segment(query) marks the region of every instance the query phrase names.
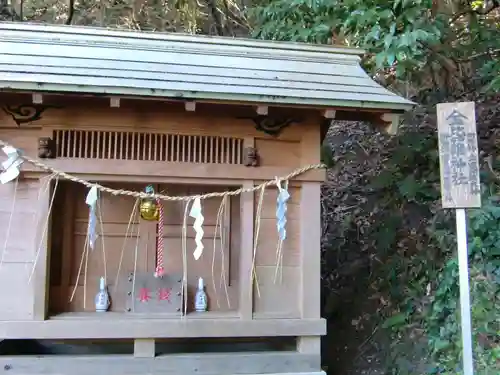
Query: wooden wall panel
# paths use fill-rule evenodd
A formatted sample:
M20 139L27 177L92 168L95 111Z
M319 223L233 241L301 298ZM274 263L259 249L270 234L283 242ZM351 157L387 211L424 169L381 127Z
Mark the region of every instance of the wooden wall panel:
M278 235L276 225L276 219L261 219L257 250L256 255L256 266L274 266L276 263L276 257L278 242ZM283 266L300 266L300 261L299 257L300 253L300 236L299 232L300 228L300 221L294 218L287 221L287 237L282 245Z
M47 127L70 128L74 129L81 128L103 130L131 129L136 130L160 130L174 134L213 135L243 137L247 136L264 137L271 139L275 138L257 130L254 122L250 119L243 119L237 114L226 114L220 111L202 112L187 112L183 110L176 110L169 104L141 107L128 106L124 103L120 108L98 107L93 107L92 111L88 111L88 107L82 105L46 111L41 120L36 122L35 126ZM302 134L301 124L294 123L287 127L280 135L280 139L295 141L300 141Z
M260 298L255 286L254 289L254 318L295 318L300 317L299 302L300 268L295 266L284 266L279 270L277 279L275 283L276 266L256 266L257 277L260 293ZM281 277L279 272L283 272Z
M285 141L278 139L257 138L255 141L255 146L258 151L261 166L299 167L300 163L300 142L294 141Z
M99 285L99 278L105 275L104 267L103 248L106 256L106 270L109 283L114 283L118 270L122 247L125 246L124 255L120 273L121 277L134 270L134 255L137 242L138 244L137 228L137 224L132 227L133 232L125 239L125 233L127 224L122 224L104 225L104 235L100 235L93 250L89 249L89 255L87 265L87 282L92 281L95 285ZM71 284L75 285L78 274L79 267L85 245L87 223L77 222L74 234L73 253L71 265ZM145 270L146 266L146 257L143 248L139 248L137 267L138 270ZM85 263L80 272L79 285L83 285L85 273ZM98 230L99 235L102 230ZM114 229L110 229L113 225Z
M69 263L69 284L59 286L66 290L60 296L65 299L57 303L65 311L95 311L94 298L99 286L99 279L105 275L103 249L105 253L107 279L112 302L111 311L124 312L126 302L124 293L115 294L114 290L122 249L124 249L119 277L122 284L128 273L134 270L136 245L138 247L136 267L137 271L147 271L147 249L144 248L144 239L148 234L138 220L138 210L134 216L129 228L129 222L135 202L135 198L122 196L114 196L107 194L101 194L97 212L98 218L96 231L99 235L94 249L89 249L88 256L88 262L84 260L81 268L82 257L85 246L88 222L89 209L85 203L85 199L88 189L81 185L71 183L69 187L71 196L70 202L75 206L70 211L66 205L64 213L74 211L74 217L68 217L67 221L73 221L71 235L71 241L67 241L63 253L63 266ZM73 302L69 301L78 277L78 285ZM120 184L120 187L138 190L141 186ZM84 299L84 284L86 284L86 293ZM59 229L53 228L54 232Z
M12 263L4 262L0 269L0 320L16 321L29 320L33 319L33 299L34 301L33 285L28 283L30 274L32 270L32 262Z
M154 272L156 263L156 223L139 220L135 217L128 231L129 237L124 241L135 198L101 194L102 220L98 211L97 234L105 233L97 238L95 250L89 250L86 272L84 263L80 269L87 231L88 219L88 207L84 202L88 189L80 185L70 184L71 193L75 216L67 219L74 221L70 242L66 243L63 264L69 263L69 285L57 285L53 286L54 296L59 295L65 300L52 303L60 311L94 311L93 299L97 291L100 277L104 275L103 242L106 256L106 267L109 289L112 301L111 311L124 312L126 307L126 298L123 293L117 294L114 289L122 248L125 242L125 249L119 277L122 283L128 273L134 271L136 245L139 248L136 266L137 272ZM187 251L189 296L195 295L198 277L204 278L211 310L225 311L238 309L237 267L238 253L231 254L231 247L238 238L230 239L231 211L236 219L239 212L228 206L222 230L227 239L222 258L219 230L215 242L215 260L213 256L217 213L222 200L216 198L202 201L202 207L205 218L204 227L204 253L198 261L193 258L195 232L192 225L194 220L189 217L187 224ZM164 266L167 273L182 274L182 226L184 215L184 202L164 201ZM191 195L215 190L212 188L198 188L175 185L156 185L154 189L173 195ZM79 269L78 287L73 302L68 302L77 280ZM130 185L119 185L132 190L138 190L144 187L138 184ZM86 283L86 295L84 299L85 273L87 278ZM224 286L222 277L222 269L225 280Z
M256 266L274 266L276 263L276 253L278 242L278 236L276 224L276 215L277 197L278 191L276 187L270 187L265 189L260 218L260 226L256 258ZM299 214L300 188L295 186L290 186L288 190L290 194L290 198L287 204L287 237L283 244L282 250L284 266L299 266L300 236L300 218ZM257 211L260 193L259 191L255 193L255 214L257 217Z
M271 186L266 188L264 192L264 198L261 211L261 218L266 219L275 219L276 215L276 206L277 200L278 190L275 186ZM299 219L300 189L298 185L291 183L289 186L288 190L290 197L287 203L287 219ZM255 192L255 210L257 210L257 206L259 201L259 197L261 193L260 190ZM260 185L261 181L255 183Z
M257 130L254 121L248 118L243 118L236 113L222 113L211 110L207 111L188 112L180 110L171 104L160 105L143 102L131 104L126 100L120 108L109 108L101 101L97 107L95 101L90 100L87 105L92 105L92 111L85 105L58 105L58 109L48 109L38 121L17 126L9 116L2 115L0 119L1 139L7 140L30 156L37 157L38 136L52 136L54 131L64 131L73 130L81 136L82 131L110 132L116 135L121 132L156 134L152 137L146 136L145 141L148 145L162 134L194 136L199 141L201 136L232 138L230 143L241 145L241 139L255 138L261 159L260 168L246 168L241 164L240 145L236 149L230 147L231 158L223 166L213 162L213 158L204 146L202 153L193 159L194 163L178 162L175 155L174 162L159 160L148 147L142 147L138 160L127 160L117 159L116 140L121 137L106 140L108 146L95 156L100 156L96 159L60 158L45 161L54 167L71 173L85 175L90 178L103 179L98 174L111 175L131 175L131 181L138 181L148 175L156 177L157 181L166 181L163 177L168 176L192 178L245 179L268 179L278 175L284 175L302 166L308 157L303 154L305 149L301 146L304 133L312 132L319 134L319 125L313 124L311 119L289 125L276 137ZM305 173L297 179L317 181L324 178L324 172L316 170ZM38 172L37 168L25 163L23 170ZM71 144L68 156L73 154L76 144ZM101 164L96 164L94 160L102 160ZM202 160L209 160L209 163L201 163ZM183 161L192 160L186 156ZM82 99L82 104L88 99ZM158 160L153 162L143 160Z
M296 186L289 186L290 197L287 207L287 236L282 246L282 267L277 270L283 275L275 280L276 267L277 263L278 237L276 223L276 202L278 191L274 186L266 189L264 196L260 218L260 228L255 262L260 292L260 299L254 286L254 309L255 317L296 317L300 315L299 304L300 250L300 221L299 212L300 188ZM259 200L260 192L255 192L255 214L257 217L257 208ZM259 220L256 218L256 225Z
M193 304L192 298L196 291L199 276L204 280L211 311L235 311L238 306L238 283L237 267L239 258L237 248L233 248L233 243L238 238L232 239L233 233L230 229L234 226L233 219L237 223L239 212L231 207L237 199L229 199L227 208L217 223L218 212L222 202L222 198L211 198L202 201L203 222L204 235L203 239L204 249L202 255L197 261L192 255L195 248L195 232L193 227L194 219L189 216L187 220L187 266L189 305ZM166 272L182 273L183 250L182 245L182 227L184 220L184 202L165 202L164 207L165 217L164 240L165 249L164 256L164 265ZM159 185L159 191L168 191L168 194L185 196L189 195L202 194L215 191L224 191L228 189L223 187L183 186ZM220 240L221 232L225 239L224 244Z
M31 263L34 259L37 245L35 243L36 228L35 226L38 219L36 212L17 212L17 206L12 214L7 211L0 211L0 251L4 263ZM9 231L9 219L11 222Z
M211 135L252 139L259 150L262 167L283 167L283 171L291 171L306 164L317 162L319 127L311 123L290 125L276 138L257 131L252 120L238 118L232 115L189 113L182 110L171 110L167 104L142 108L138 106L133 107L109 108L105 106L93 107L91 112L84 105L48 110L40 121L17 128L9 117L2 114L0 118L0 139L8 141L31 156L37 156L37 140L39 136L49 134L55 129L87 129L117 131L159 132L172 134ZM277 240L275 216L276 204L276 188L267 189L261 217L260 237L256 260L259 281L262 285L260 298L254 296L254 308L255 316L270 314L276 317L287 317L300 315L298 304L301 275L299 271L301 266L299 228L304 225L300 219L298 198L300 194L299 186L294 184L290 187L291 199L288 205L288 238L283 245L283 278L281 286L274 284L275 258ZM122 242L120 238L124 234L131 209L132 199L107 196L103 201L104 232L113 232L116 236L105 236L109 279L111 284L116 273L117 255L121 252ZM227 251L230 261L229 278L232 309L238 306L238 277L240 253L240 197L232 198L230 229L231 235ZM204 275L210 300L212 279L211 260L213 242L210 238L214 230L215 215L221 200L213 199L205 203L206 248L203 257L210 257L210 263L196 264L188 274L190 285L194 286L198 274ZM166 267L175 267L180 258L179 230L183 214L182 203L170 202L165 205L166 213L166 248L176 249L171 257L166 253L165 260ZM77 217L71 240L75 253L68 264L75 270L75 262L79 262L88 212L84 203L85 189L81 188L81 196L75 200ZM13 244L5 255L6 260L0 270L0 276L7 264L20 264L10 269L28 267L36 250L34 245L28 246L31 232L17 243ZM94 274L87 276L87 309L93 309L93 298L97 289L98 278L102 273L102 253L98 247L90 257ZM141 238L141 243L146 249L140 263L145 271L153 272L155 260L154 228L150 225L143 228L148 234ZM116 161L127 166L121 173L130 169L131 181L145 181L145 172L136 168L133 161ZM29 204L25 204L26 212L19 211L14 230L19 232L26 220L32 220ZM0 221L5 222L8 211L9 195L0 192ZM67 159L68 163L81 161L90 167L85 173L105 173L99 170L99 162ZM64 307L70 310L81 311L83 288L79 288L73 305ZM126 251L125 268L130 268L130 259L135 249L135 241L129 239ZM33 297L26 294L26 313L22 312L16 316L23 320L32 311ZM182 191L166 190L167 195L195 194L199 189L193 186ZM169 163L161 162L154 169L161 168L156 176L169 176ZM185 163L186 171L197 176L199 168L205 165ZM60 286L54 286L55 294L68 296L68 284L62 292ZM192 255L192 231L188 244L188 257ZM37 198L30 194L25 199L33 204ZM144 185L130 185L131 190L141 189ZM227 172L227 178L240 179L235 175ZM222 293L220 309L224 310L224 297ZM117 183L116 188L124 188L124 183ZM258 193L254 196L256 205L258 201ZM214 273L220 272L220 268L215 267ZM249 170L241 167L242 174ZM165 177L156 181L169 181ZM0 247L3 234L0 230ZM204 189L212 192L212 186ZM0 308L0 320L4 316ZM71 210L64 210L68 216ZM189 225L191 230L192 222L190 218ZM185 166L177 164L178 169ZM220 165L221 170L228 167ZM74 275L67 280L74 280ZM254 172L260 169L252 168Z
M3 129L0 122L0 139L9 143L15 147L20 149L28 155L33 157L37 157L38 145L38 138L41 133L41 129L27 128ZM3 151L0 155L4 156Z
M34 283L28 283L32 270L38 245L37 236L37 223L43 223L46 218L37 216L38 197L40 186L39 181L29 180L21 180L0 185L0 255L1 259L0 268L0 320L26 320L33 318L33 297ZM7 233L10 219L11 224L9 233Z

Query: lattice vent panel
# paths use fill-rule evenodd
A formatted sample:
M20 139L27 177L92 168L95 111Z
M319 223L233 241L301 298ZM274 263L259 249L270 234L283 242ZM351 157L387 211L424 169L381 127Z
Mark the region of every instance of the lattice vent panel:
M201 163L234 164L243 164L242 158L243 154L243 139L226 137L212 136L179 135L152 133L102 131L67 130L54 130L54 137L57 147L57 157L68 158L101 159L130 160Z

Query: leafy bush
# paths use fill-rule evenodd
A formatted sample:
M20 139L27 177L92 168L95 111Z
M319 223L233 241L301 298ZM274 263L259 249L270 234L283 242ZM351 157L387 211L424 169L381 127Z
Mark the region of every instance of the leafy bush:
M469 219L468 236L469 240L470 284L472 300L472 319L476 373L479 375L498 374L500 369L500 229L498 224L500 219L500 205L498 191L492 188L493 191L487 191L483 200L483 207L479 209L469 210ZM457 374L456 369L461 357L461 339L460 318L458 305L459 295L459 280L458 263L456 257L455 246L441 248L447 259L441 269L437 272L430 306L423 319L429 339L431 352L443 374ZM441 244L454 244L454 234L446 231L435 231L436 240Z
M365 57L365 66L374 72L384 68L387 73L402 79L433 81L434 86L453 86L472 74L474 79L484 81L487 89L500 90L500 64L497 59L500 53L499 3L482 1L465 2L457 1L441 2L433 0L403 0L389 1L361 0L261 0L248 10L256 39L288 40L327 44L342 44L365 49L368 53Z
M383 168L371 178L368 189L372 195L372 212L359 210L357 217L350 217L350 224L365 234L355 247L363 249L363 245L372 247L381 264L371 276L370 282L376 292L382 294L388 302L378 310L382 320L381 327L391 332L392 339L386 372L396 374L417 374L415 359L401 360L414 356L416 349L408 350L408 340L425 344L416 361L424 361L425 373L455 375L460 373L461 363L461 336L459 300L459 279L454 216L452 210L440 210L438 157L435 132L420 128L418 132L408 129L392 142L385 155L381 155ZM490 174L483 173L484 191L483 208L468 211L468 232L470 260L470 284L472 300L472 317L476 374L481 375L498 374L500 369L500 229L500 196L497 184ZM345 228L330 237L334 248L344 251L354 251L344 239ZM368 215L372 216L363 230L359 226Z
M364 285L381 301L377 311L382 321L381 325L391 336L386 374L458 374L461 367L461 352L458 273L453 212L441 210L437 144L435 132L434 104L441 101L472 100L478 102L478 122L480 145L483 154L495 158L498 121L498 112L484 104L487 91L500 91L500 6L499 2L473 1L398 0L394 1L354 0L259 0L248 12L257 38L355 46L365 49L364 65L381 83L392 87L426 105L409 120L410 126L392 140L377 138L373 133L353 134L353 127L343 133L343 146L333 145L337 173L324 190L324 206L334 214L326 213L323 278L336 293L353 279L368 278ZM500 374L500 325L499 292L500 207L497 182L484 175L485 191L484 204L481 209L469 211L470 269L475 362L477 375ZM352 152L340 152L357 142L369 163L352 159ZM423 344L416 360L408 347L417 342ZM353 268L357 274L346 273L345 268Z

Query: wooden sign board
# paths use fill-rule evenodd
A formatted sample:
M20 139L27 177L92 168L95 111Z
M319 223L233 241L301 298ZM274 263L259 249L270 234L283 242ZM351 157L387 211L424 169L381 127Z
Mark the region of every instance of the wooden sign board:
M442 103L437 105L437 117L441 182L442 208L479 208L481 204L481 199L477 137L475 115L475 102L462 102L460 103Z
M182 315L182 275L172 274L167 274L160 278L155 278L152 272L142 273L136 273L136 275L130 273L126 281L121 284L125 286L127 295L127 312L138 313L171 314L178 315Z

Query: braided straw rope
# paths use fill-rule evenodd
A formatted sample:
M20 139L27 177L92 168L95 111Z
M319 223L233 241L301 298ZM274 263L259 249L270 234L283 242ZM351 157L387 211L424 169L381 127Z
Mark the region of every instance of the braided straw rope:
M130 196L137 198L151 198L166 201L181 201L188 202L196 198L205 199L229 196L236 196L245 193L258 191L264 188L277 184L277 181L284 181L289 180L311 170L327 168L324 164L311 164L297 169L285 176L275 178L277 179L267 181L259 185L249 188L240 188L236 190L223 192L214 192L200 195L186 196L170 196L157 193L150 194L143 192L132 191L123 189L114 189L92 182L88 181L55 169L43 163L39 160L30 157L20 153L19 157L31 164L53 174L58 177L81 184L89 188L95 187L100 191L114 195ZM7 146L19 149L0 139L0 146Z
M163 260L164 244L164 237L163 233L164 227L164 210L163 206L159 200L157 200L158 207L159 211L159 216L157 228L157 246L156 250L157 254L155 274L155 277L162 277L164 274Z

